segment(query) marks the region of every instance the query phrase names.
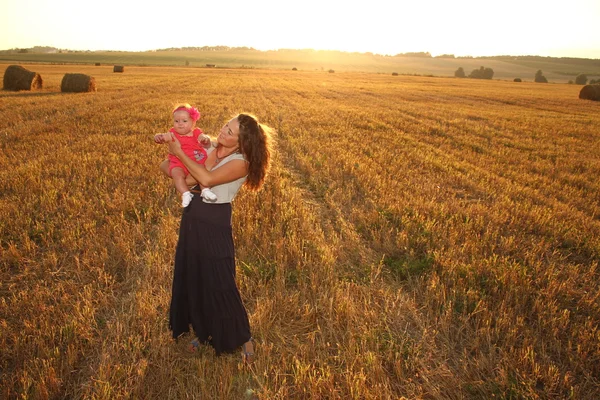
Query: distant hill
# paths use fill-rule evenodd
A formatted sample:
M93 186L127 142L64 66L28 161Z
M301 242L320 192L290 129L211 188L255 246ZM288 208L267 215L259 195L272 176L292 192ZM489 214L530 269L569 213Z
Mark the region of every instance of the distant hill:
M532 81L537 70L542 70L549 82L565 83L574 80L578 74L583 73L590 79L600 79L600 59L543 57L539 56L514 56L506 55L482 57L456 57L450 53L434 57L428 52L403 53L391 56L368 53L354 53L338 51L326 51L307 49L286 49L263 51L247 47L212 46L161 49L142 52L100 51L75 51L49 47L37 46L29 49L13 49L0 51L0 62L35 63L74 63L83 64L94 63L107 64L203 67L209 65L224 68L292 69L316 71L327 71L332 70L336 72L355 71L374 73L394 73L415 75L452 76L459 67L463 69L467 75L480 67L491 68L494 72L493 79L512 80L519 77L524 81Z
M36 46L32 48L17 48L5 50L0 50L0 54L18 54L39 53L45 54L50 53L58 53L60 50L54 47L40 46Z

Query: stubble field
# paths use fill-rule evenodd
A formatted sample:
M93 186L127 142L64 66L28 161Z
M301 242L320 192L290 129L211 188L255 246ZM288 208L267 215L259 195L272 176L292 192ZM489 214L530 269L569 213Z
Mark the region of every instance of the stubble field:
M112 67L37 65L30 67L44 77L43 91L0 93L0 398L84 398L363 399L598 398L600 394L600 179L600 103L577 99L580 86L351 73L151 67L128 67L123 74L112 73ZM273 167L264 189L256 194L242 191L234 203L234 232L237 246L238 282L257 342L258 362L245 368L238 354L215 357L210 347L191 355L185 351L187 339L173 343L167 325L173 258L181 209L175 191L157 168L167 149L152 142L152 136L171 127L170 108L180 101L196 105L203 115L198 125L211 135L237 111L253 112L278 131ZM60 94L60 81L65 72L88 73L96 78L97 93Z

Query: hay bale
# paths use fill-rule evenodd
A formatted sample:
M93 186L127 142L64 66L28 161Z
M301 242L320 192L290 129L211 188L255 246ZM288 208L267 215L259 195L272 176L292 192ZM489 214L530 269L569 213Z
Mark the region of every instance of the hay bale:
M517 82L522 82L522 79L520 78L514 78L514 80L512 81Z
M124 66L116 65L115 65L113 69L113 72L117 72L121 73L124 72Z
M591 84L593 85L585 85L581 90L579 94L579 98L582 99L600 101L600 85L596 84Z
M327 72L332 73L336 72L332 69L331 69Z
M95 66L101 66L101 63L95 63Z
M393 72L392 75L393 76L397 76L400 75L396 72Z
M61 84L61 92L89 92L96 91L96 87L95 78L88 75L77 73L68 73L64 75Z
M3 82L4 90L11 90L15 91L24 90L30 90L41 89L43 84L42 78L38 73L30 71L19 65L11 65L6 68Z
M206 64L206 67L209 68L215 68L216 66L216 64Z

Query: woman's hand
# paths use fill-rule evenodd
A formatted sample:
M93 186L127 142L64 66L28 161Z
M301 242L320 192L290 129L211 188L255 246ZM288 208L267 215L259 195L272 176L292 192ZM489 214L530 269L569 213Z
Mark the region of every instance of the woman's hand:
M170 154L172 154L181 159L181 156L184 155L184 154L181 147L181 143L177 140L175 138L171 132L170 132L164 136L166 136L166 143L168 143L168 149Z

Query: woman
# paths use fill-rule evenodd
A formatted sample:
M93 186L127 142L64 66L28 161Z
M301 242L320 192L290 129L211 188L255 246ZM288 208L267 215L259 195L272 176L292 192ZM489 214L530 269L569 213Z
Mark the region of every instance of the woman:
M217 354L234 351L241 346L244 362L251 363L254 358L254 347L247 314L235 282L235 258L231 222L232 209L231 202L243 184L251 190L257 190L262 186L270 164L271 129L260 123L253 115L239 114L222 127L217 139L217 146L209 151L205 164L198 164L184 154L179 142L172 138L168 141L170 153L178 157L189 171L190 185L199 184L204 187L211 187L218 200L207 204L201 196L195 196L190 204L183 212L175 258L175 264L170 313L170 326L174 339L188 332L190 322L197 337L190 345L194 351L200 343L207 343L213 346Z

